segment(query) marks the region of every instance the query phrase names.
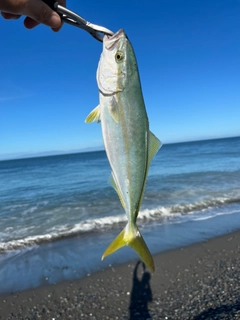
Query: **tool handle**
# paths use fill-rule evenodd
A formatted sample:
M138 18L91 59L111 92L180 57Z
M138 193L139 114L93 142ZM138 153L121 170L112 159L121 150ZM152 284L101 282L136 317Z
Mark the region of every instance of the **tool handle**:
M58 4L56 0L41 0L48 5L52 10L56 11L57 4Z

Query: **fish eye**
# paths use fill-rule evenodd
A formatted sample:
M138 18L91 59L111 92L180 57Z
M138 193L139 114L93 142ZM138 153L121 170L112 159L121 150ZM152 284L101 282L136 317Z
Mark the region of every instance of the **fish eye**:
M124 58L124 56L122 52L118 51L115 55L115 58L116 62L121 62Z

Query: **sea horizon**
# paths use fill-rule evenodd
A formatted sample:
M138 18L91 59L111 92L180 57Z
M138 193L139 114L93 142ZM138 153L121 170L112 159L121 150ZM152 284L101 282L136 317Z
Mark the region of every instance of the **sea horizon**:
M93 152L104 151L104 145L101 146L93 147L82 148L74 150L68 150L64 151L64 150L49 151L22 153L16 153L18 154L13 153L0 155L0 161L16 160L21 159L28 159L32 158L49 157L54 156L67 155L83 153L89 153ZM165 145L178 144L195 142L206 141L216 140L227 139L236 138L240 137L240 135L232 136L216 137L202 138L190 140L174 141L164 142L160 141Z

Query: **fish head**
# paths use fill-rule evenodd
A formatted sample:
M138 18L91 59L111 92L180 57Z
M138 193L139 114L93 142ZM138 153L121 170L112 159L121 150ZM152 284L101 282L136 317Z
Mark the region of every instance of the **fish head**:
M99 89L103 95L113 95L124 90L131 78L133 73L137 71L137 65L135 55L132 46L125 33L123 29L120 29L118 32L111 36L105 35L103 39L103 50L100 59L97 72L97 81Z

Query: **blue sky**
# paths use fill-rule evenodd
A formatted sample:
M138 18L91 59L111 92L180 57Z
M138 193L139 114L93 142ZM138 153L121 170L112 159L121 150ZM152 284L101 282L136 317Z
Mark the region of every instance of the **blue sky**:
M124 28L135 50L138 63L144 97L149 118L151 131L164 143L233 136L240 136L240 0L163 0L77 1L69 0L66 5L89 21L106 27L114 31ZM97 124L85 124L84 121L89 112L98 104L98 90L96 82L96 69L102 49L102 44L80 29L65 24L61 31L56 34L43 25L31 30L23 28L23 19L16 21L6 21L0 18L1 42L0 85L0 159L47 152L72 151L88 148L102 147L101 127Z

